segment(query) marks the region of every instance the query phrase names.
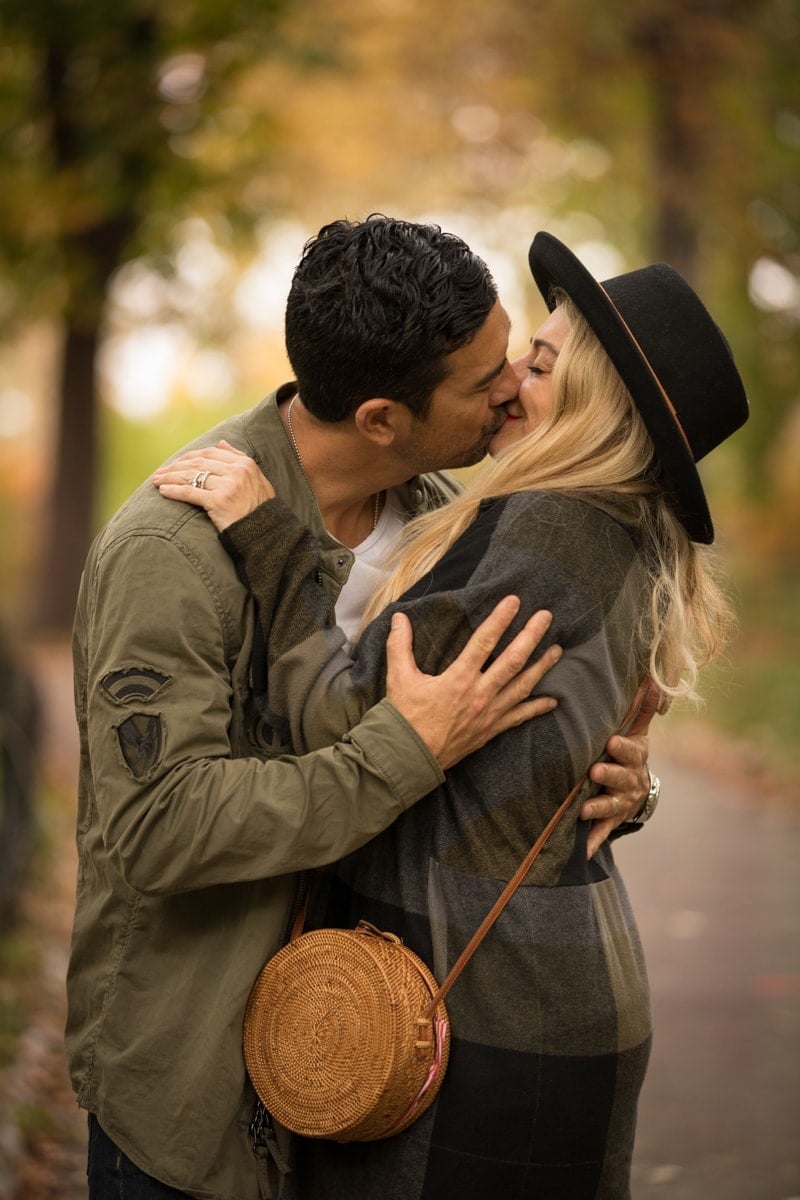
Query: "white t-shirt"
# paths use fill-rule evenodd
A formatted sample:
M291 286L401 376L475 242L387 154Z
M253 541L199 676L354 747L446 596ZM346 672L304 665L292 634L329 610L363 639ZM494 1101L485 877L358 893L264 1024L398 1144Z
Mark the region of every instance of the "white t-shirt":
M374 589L385 572L385 563L396 543L405 522L405 516L400 496L391 488L386 495L385 502L376 527L365 540L352 550L355 558L347 581L341 589L335 605L336 622L346 635L349 647L353 643L359 630L365 606Z

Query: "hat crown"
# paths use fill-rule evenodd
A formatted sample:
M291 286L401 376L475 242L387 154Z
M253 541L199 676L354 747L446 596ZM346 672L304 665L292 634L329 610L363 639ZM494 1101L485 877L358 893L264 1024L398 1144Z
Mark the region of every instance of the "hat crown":
M643 355L671 404L674 419L685 436L695 462L700 460L743 424L749 414L745 392L727 340L694 291L677 271L667 264L659 263L612 278L601 284Z

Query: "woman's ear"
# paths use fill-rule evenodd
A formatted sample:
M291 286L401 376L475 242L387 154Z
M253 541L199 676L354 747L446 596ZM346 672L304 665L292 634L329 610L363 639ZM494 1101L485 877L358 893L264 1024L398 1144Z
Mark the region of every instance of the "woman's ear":
M377 446L387 448L392 445L408 424L411 415L409 409L404 404L385 398L372 398L359 405L354 414L354 420L357 428L364 438Z

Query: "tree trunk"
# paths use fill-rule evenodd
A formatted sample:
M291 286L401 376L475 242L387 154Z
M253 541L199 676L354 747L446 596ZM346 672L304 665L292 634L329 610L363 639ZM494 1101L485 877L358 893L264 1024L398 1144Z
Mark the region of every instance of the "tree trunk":
M57 410L59 415L52 489L46 512L46 526L34 603L34 625L38 631L66 632L71 629L80 578L91 535L97 466L98 416L95 367L100 330L78 328L68 321L59 381Z
M135 199L138 188L143 190L153 167L136 144L120 157L119 172L130 188L117 204L83 222L67 207L64 211L65 222L58 240L69 292L65 308L65 337L57 395L58 424L52 489L45 517L45 533L33 604L33 626L36 631L68 632L72 626L79 583L92 531L98 459L99 402L96 373L96 360L109 281L123 260L125 248L137 222ZM76 103L69 79L74 60L55 29L42 60L41 86L44 108L50 117L49 140L53 162L68 181L80 177L93 162L86 148L92 144L91 123L87 134L84 110ZM152 47L155 23L149 18L135 19L131 47Z
M653 153L657 202L654 216L653 243L656 257L670 264L695 286L699 286L700 253L697 202L699 187L698 141L696 128L684 118L687 97L681 93L686 90L659 72L652 80L654 107Z
M704 117L709 70L709 47L697 43L696 30L678 5L664 10L634 24L631 40L645 77L651 102L652 124L652 160L654 205L652 243L655 256L671 264L695 286L699 285L700 244L699 231L702 209L702 187L705 152L706 125Z

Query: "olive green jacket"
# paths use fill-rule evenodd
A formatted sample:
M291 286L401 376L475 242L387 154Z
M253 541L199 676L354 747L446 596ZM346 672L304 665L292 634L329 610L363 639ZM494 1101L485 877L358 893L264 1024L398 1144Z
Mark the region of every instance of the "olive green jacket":
M80 592L74 636L75 695L80 737L77 902L68 979L67 1053L79 1105L96 1114L107 1134L143 1171L194 1197L253 1200L268 1193L248 1132L255 1104L242 1059L241 1028L248 993L260 968L284 938L299 871L336 860L369 840L440 783L443 775L426 747L389 702L379 702L341 742L298 759L289 757L280 731L260 720L252 674L264 674L251 596L202 509L165 500L146 482L108 524L90 550ZM256 459L283 498L320 539L322 579L334 598L349 573L353 555L324 532L316 502L286 435L275 402L288 393L283 388L252 410L227 421L194 444L200 447L224 438ZM439 502L454 489L446 477L427 478L408 484L408 511Z

